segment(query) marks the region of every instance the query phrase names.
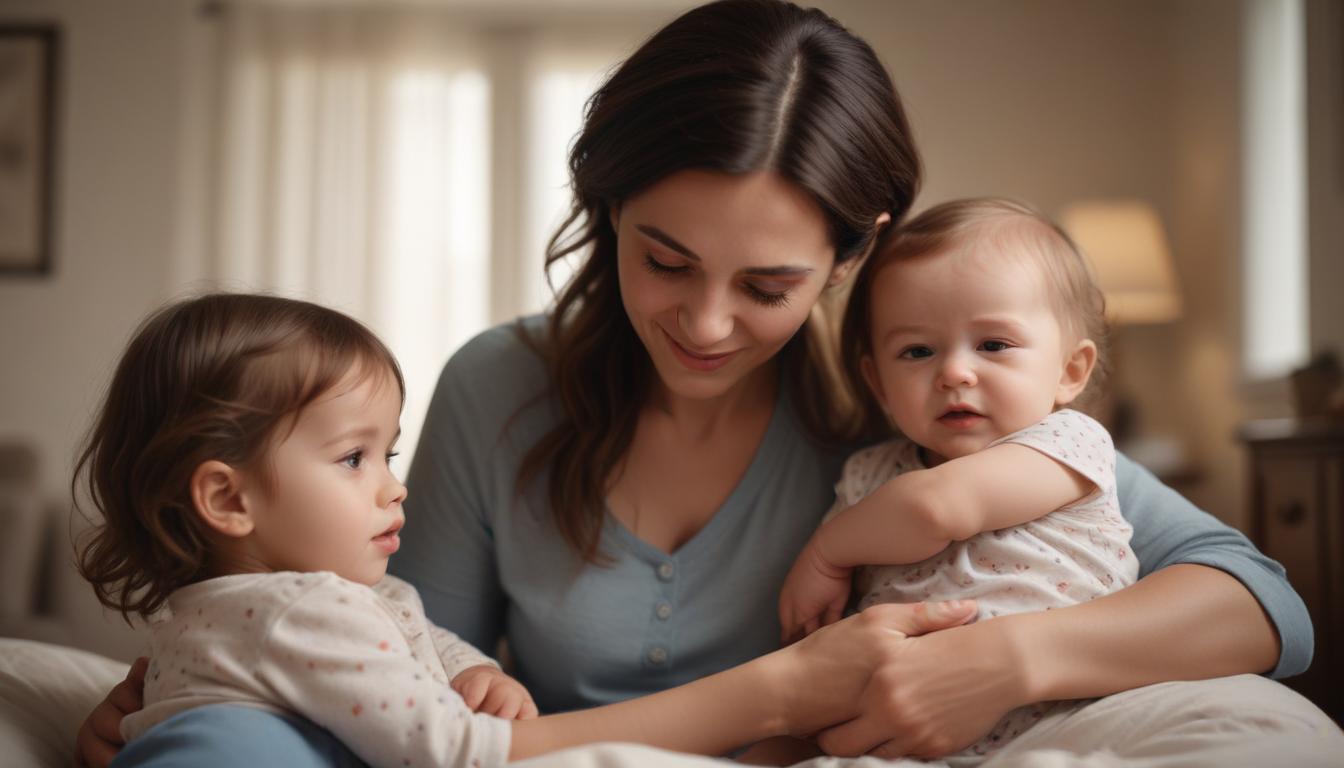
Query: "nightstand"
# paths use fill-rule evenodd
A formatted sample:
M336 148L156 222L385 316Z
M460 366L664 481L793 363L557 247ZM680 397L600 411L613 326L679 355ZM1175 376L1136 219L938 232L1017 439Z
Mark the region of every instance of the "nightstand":
M1339 722L1344 721L1344 424L1325 422L1309 423L1287 419L1249 422L1238 433L1251 451L1251 536L1264 553L1284 564L1290 582L1306 603L1315 628L1315 656L1308 672L1284 682L1307 697Z

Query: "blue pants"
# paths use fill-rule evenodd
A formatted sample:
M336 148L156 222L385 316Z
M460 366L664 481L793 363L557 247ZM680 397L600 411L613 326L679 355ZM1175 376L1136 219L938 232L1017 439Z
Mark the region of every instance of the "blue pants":
M278 716L255 708L225 705L214 705L184 711L162 722L123 748L112 763L110 768L128 768L132 766L214 768L241 766L248 768L366 768L364 763L329 732L304 719Z

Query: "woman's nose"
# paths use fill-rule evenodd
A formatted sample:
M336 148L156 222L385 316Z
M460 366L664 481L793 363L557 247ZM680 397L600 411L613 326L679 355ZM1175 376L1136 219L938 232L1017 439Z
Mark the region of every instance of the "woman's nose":
M686 340L699 349L694 351L707 350L731 335L734 323L731 303L722 291L706 290L685 303L678 309L678 324Z

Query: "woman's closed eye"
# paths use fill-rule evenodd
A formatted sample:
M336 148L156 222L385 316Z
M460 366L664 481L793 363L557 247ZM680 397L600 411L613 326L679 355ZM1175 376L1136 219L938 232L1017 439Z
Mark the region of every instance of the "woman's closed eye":
M644 260L645 266L651 273L665 275L678 275L688 273L691 267L685 265L678 266L664 263L653 257L653 255L646 253Z
M753 282L744 282L741 289L751 300L768 307L776 307L788 305L791 291L787 288L772 291ZM645 268L653 274L668 277L680 277L688 274L693 268L689 265L674 265L663 262L656 258L651 254L646 253L644 259Z
M744 290L751 299L767 307L775 307L788 305L790 291L786 289L775 291L770 291L751 283L744 283Z

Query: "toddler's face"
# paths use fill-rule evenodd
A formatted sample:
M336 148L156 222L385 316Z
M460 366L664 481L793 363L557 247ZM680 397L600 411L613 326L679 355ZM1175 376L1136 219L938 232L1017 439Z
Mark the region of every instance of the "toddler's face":
M360 382L353 372L343 382L311 403L302 413L292 432L273 448L270 457L273 482L270 489L252 487L254 528L251 542L254 555L270 570L330 571L353 581L371 585L384 577L389 556L397 550L404 517L401 507L406 491L387 465L399 434L400 392L389 375L370 375Z
M864 375L880 403L901 432L924 448L934 464L981 450L993 440L1033 424L1073 397L1064 385L1067 342L1051 305L1045 276L1031 258L1005 258L992 250L1004 246L991 238L976 238L941 252L893 262L878 272L872 286L872 357L864 360Z

